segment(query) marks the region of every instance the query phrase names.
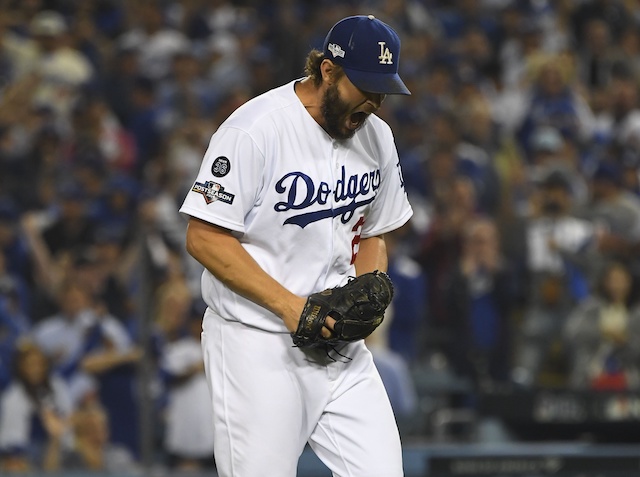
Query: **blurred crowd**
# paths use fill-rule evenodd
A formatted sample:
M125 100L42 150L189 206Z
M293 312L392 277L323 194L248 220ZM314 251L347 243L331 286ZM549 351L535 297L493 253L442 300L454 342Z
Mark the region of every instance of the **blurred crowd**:
M397 292L384 326L368 340L399 419L414 417L421 403L420 373L447 372L475 394L504 385L597 391L640 389L640 9L633 0L136 0L0 0L0 471L71 469L134 472L140 468L140 408L151 403L156 428L152 437L161 464L173 469L196 469L213 465L207 391L199 345L200 321L204 306L199 298L200 266L183 250L185 220L177 211L195 176L212 132L235 108L252 97L302 75L305 55L312 48L320 48L330 26L345 15L373 14L395 28L402 38L401 75L413 95L388 98L379 113L393 128L407 190L415 212L410 223L387 237L391 273Z

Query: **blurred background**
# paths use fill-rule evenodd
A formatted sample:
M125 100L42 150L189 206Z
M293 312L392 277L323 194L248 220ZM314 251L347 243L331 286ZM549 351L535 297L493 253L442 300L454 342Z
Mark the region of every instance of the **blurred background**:
M392 126L414 215L410 223L387 237L391 273L397 292L383 327L367 340L390 396L403 438L407 476L494 475L638 475L640 467L640 111L640 7L635 0L235 0L0 0L0 473L82 475L215 475L206 386L199 346L200 320L204 307L199 295L201 267L184 252L185 219L177 211L197 172L211 134L234 109L257 94L301 76L307 51L321 47L325 33L338 19L351 14L373 14L395 28L402 38L401 74L413 95L387 98L379 114ZM331 475L307 450L300 462L300 477Z

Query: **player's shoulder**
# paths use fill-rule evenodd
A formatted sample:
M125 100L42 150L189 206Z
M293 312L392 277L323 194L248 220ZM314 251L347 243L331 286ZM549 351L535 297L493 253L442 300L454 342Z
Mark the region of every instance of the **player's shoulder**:
M369 116L367 121L368 127L372 129L375 134L387 136L392 135L392 130L389 124L382 118L375 114Z
M357 136L364 147L375 155L380 154L385 157L389 156L394 146L394 138L392 130L389 124L379 116L372 114L368 118L364 126L358 131Z
M221 126L235 128L242 130L249 133L267 127L277 124L277 118L288 114L291 108L295 106L297 99L294 90L294 81L281 86L277 87L259 95L251 99L236 109Z

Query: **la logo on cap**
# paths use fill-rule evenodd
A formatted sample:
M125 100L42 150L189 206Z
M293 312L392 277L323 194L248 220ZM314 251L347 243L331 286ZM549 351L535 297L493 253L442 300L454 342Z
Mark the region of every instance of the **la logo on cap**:
M393 56L389 48L386 47L386 42L382 41L377 43L380 45L380 56L378 57L380 61L378 62L381 64L393 64L392 58Z
M372 15L357 15L344 18L340 20L331 28L326 37L323 46L323 52L326 58L341 66L348 79L358 88L366 92L384 94L411 94L399 76L398 71L400 60L400 39L395 31L388 25Z

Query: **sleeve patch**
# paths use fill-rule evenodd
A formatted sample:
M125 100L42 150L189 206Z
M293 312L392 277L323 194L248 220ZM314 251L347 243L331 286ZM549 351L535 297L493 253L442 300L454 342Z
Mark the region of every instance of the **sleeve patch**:
M202 195L206 203L210 204L216 201L220 201L228 204L232 204L235 197L235 195L228 192L218 183L211 181L207 181L203 183L196 181L191 190Z
M229 173L231 169L231 165L230 161L227 157L223 156L218 156L213 162L211 167L211 171L214 176L220 178L225 176Z

